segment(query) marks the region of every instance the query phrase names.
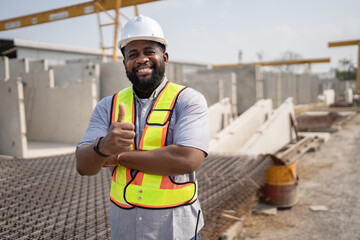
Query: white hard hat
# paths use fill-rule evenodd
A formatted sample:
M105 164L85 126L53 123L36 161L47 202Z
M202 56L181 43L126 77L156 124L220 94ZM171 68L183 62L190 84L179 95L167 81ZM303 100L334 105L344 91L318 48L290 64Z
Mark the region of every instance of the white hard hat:
M140 16L135 17L127 22L123 28L120 41L119 41L118 45L120 49L124 47L132 41L137 40L148 40L158 42L166 46L168 45L160 25L153 19L149 17L140 15Z

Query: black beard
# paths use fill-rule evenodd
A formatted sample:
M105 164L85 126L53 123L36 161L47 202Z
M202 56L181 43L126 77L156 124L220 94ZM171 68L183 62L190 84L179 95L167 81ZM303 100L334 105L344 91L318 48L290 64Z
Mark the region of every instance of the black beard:
M136 74L136 68L134 68L131 72L126 69L126 73L128 78L135 88L136 89L147 92L152 92L158 87L162 80L164 76L165 72L165 65L163 61L159 67L154 66L153 72L150 79L148 80L139 80L139 79Z

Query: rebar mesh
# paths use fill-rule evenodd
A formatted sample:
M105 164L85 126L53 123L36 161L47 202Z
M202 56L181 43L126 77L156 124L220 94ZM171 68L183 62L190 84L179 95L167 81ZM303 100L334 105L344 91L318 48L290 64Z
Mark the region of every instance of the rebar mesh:
M75 157L72 153L53 157L41 158L8 160L0 159L0 239L110 239L110 226L108 220L110 183L111 179L109 171L104 169L94 176L81 176L76 172ZM221 214L224 209L238 210L246 206L255 195L263 181L265 171L271 163L267 158L257 159L245 156L208 156L204 161L201 167L197 172L199 183L199 195L206 223L201 233L203 239L217 239L220 235L233 221L222 217Z

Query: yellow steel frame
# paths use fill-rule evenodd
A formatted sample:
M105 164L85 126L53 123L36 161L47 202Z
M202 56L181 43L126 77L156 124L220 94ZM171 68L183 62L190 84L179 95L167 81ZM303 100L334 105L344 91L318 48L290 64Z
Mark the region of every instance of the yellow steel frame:
M247 65L252 65L269 66L288 65L299 64L303 64L322 63L326 63L330 62L330 58L322 58L318 59L302 59L294 60L274 61L261 62L245 63L232 64L220 65L214 65L211 67L216 68L236 67Z
M120 23L119 20L119 9L123 7L135 6L135 12L137 16L138 13L137 5L147 3L153 2L159 0L96 0L79 4L47 11L32 14L8 19L0 21L0 31L3 31L21 28L46 23L77 17L111 10L115 10L114 27L114 43L112 47L113 51L113 61L117 60L117 37ZM104 56L104 49L106 49L103 45L102 33L101 36L101 42ZM99 22L99 26L101 25Z
M357 45L358 47L358 58L356 83L356 89L359 94L360 92L360 40L353 40L349 41L345 41L335 42L330 42L328 43L328 47L333 47L350 46Z

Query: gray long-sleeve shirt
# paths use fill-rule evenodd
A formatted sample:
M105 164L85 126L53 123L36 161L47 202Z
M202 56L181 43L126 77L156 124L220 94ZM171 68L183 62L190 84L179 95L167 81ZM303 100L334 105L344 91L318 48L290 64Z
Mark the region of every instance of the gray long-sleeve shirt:
M198 199L193 204L176 208L156 210L151 209L135 208L129 210L120 208L111 202L110 213L111 236L113 240L119 239L123 240L144 239L162 239L166 240L171 239L180 239L188 240L194 237L198 216L199 220L197 229L200 230L204 224L202 213L198 214L201 209ZM209 140L209 124L206 99L200 93L191 88L187 88L180 93L176 103L170 123L167 140L167 145L173 144L197 148L207 153ZM98 136L102 136L106 135L109 128L111 111L112 97L110 96L101 100L95 108L92 114L88 128L78 146L86 144L92 144ZM166 78L153 93L149 99L140 99L135 94L136 114L136 145L138 146L145 124L146 118L150 110L153 101L167 82ZM195 173L175 177L175 182L186 182L195 178Z

